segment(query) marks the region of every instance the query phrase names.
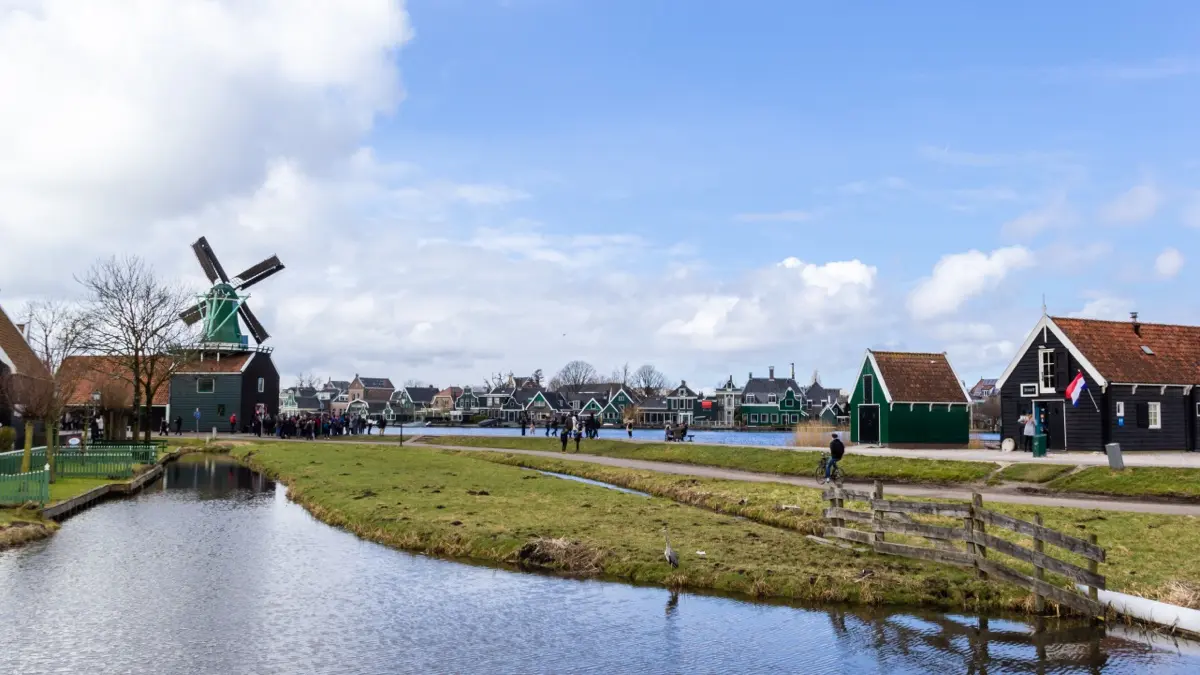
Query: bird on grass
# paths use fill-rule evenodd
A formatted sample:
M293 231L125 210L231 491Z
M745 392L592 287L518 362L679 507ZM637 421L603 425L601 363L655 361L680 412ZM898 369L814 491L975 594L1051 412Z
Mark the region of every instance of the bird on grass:
M664 526L663 531L666 542L664 553L664 556L667 561L673 568L677 568L679 565L679 560L677 555L671 546L668 531L666 526Z

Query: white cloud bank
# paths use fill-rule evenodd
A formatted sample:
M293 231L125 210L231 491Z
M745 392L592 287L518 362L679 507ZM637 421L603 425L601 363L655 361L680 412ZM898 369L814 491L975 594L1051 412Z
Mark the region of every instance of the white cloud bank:
M1160 277L1167 279L1175 277L1183 268L1185 261L1183 254L1177 249L1173 248L1166 248L1156 257L1155 264L1155 270Z
M1133 187L1118 196L1100 209L1100 216L1102 220L1115 224L1134 224L1143 222L1153 217L1157 212L1163 200L1160 190L1152 183L1147 182Z
M907 305L912 318L921 321L950 314L958 310L970 299L996 288L1011 272L1032 266L1034 262L1034 255L1024 247L1017 246L997 249L989 254L976 250L943 256L934 267L931 275L920 281L909 296Z

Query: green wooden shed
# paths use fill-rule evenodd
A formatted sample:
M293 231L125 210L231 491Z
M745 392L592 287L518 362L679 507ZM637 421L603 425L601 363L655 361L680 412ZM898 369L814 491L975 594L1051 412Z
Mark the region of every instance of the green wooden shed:
M888 446L904 446L965 447L970 440L970 397L951 365L945 354L875 351L868 349L851 398L851 441L858 444Z

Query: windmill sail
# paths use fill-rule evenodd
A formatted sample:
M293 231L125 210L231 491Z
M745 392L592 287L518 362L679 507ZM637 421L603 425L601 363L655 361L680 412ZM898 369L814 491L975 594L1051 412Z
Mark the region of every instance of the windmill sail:
M238 308L238 312L247 325L247 327L257 343L261 344L270 336L247 305L243 304Z
M201 237L192 245L195 253L210 282L216 283L218 279L222 282L228 283L228 279L222 267L208 243L205 237Z
M284 266L276 255L271 257L257 264L237 275L240 282L237 287L240 290L247 288L255 284L284 269Z

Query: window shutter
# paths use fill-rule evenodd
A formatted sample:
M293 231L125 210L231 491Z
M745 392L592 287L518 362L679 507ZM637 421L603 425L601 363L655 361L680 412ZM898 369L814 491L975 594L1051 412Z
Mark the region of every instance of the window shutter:
M1137 427L1145 429L1149 427L1148 402L1140 402L1136 404Z
M1070 383L1069 354L1066 350L1060 349L1055 351L1056 389L1060 391L1064 390Z

